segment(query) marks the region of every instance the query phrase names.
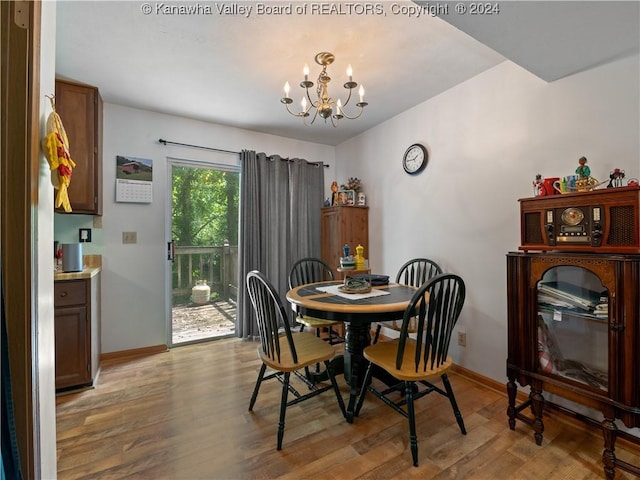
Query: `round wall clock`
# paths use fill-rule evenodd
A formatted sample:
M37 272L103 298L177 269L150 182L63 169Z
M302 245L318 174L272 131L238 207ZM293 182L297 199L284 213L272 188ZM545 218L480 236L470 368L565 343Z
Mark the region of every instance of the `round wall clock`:
M428 153L426 148L420 144L413 144L404 153L402 162L404 170L409 174L413 175L418 173L424 169L428 160Z

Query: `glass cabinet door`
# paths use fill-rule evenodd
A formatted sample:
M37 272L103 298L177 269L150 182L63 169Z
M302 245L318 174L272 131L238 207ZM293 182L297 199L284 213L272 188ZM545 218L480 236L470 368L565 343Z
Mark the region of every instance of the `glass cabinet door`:
M608 344L608 315L609 293L597 276L589 270L574 266L557 266L546 271L543 277L537 284L538 313L537 326L539 371L546 374L555 375L587 385L593 389L609 391Z

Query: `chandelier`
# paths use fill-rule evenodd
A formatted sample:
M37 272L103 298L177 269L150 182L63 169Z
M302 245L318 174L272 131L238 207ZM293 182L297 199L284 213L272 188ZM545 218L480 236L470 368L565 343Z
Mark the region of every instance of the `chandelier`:
M341 118L353 119L360 117L368 103L364 101L364 88L360 84L359 93L359 102L355 105L361 109L352 116L348 115L344 109L350 102L353 90L359 85L353 81L351 64L347 70L348 80L343 87L348 90L348 96L343 105L340 99L334 99L328 95L328 84L331 80L327 73L327 68L335 59L334 54L327 52L320 52L315 57L315 62L323 67L318 77L316 89L316 100L312 99L310 90L315 84L308 79L309 69L306 63L303 71L305 79L299 84L305 91L301 101L301 110L296 113L288 107L294 102L289 96L290 87L287 81L284 87L285 96L280 100L291 115L302 118L305 125L312 125L318 116L325 120L329 119L335 128ZM312 115L310 111L314 109L311 121L307 124L307 119Z

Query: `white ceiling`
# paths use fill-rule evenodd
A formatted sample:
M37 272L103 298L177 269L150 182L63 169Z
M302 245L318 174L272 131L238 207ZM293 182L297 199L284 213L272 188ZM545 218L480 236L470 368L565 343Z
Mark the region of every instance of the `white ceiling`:
M455 14L455 2L416 2L449 7L449 13L437 18L422 14L419 18L393 12L392 5L418 8L414 2L345 2L323 3L335 7L334 14L320 15L308 13L322 2L269 2L150 1L152 14L143 14L143 1L57 1L56 75L99 87L104 101L334 146L500 63L507 58L549 82L640 50L640 2L581 1L498 1L500 12L488 15ZM313 58L320 51L331 51L337 58L327 71L332 78L329 94L344 99L347 64L352 64L354 80L364 85L369 106L358 120L343 120L336 129L318 119L313 126L304 126L301 120L288 115L280 101L285 80L290 82L295 106L301 98L302 67L307 62L313 82L320 71ZM293 14L258 14L258 5L292 5ZM200 7L200 15L161 14L162 6ZM379 6L380 14L336 14L350 7ZM221 7L252 7L250 16L220 14L217 9ZM295 8L307 8L307 15L295 15Z

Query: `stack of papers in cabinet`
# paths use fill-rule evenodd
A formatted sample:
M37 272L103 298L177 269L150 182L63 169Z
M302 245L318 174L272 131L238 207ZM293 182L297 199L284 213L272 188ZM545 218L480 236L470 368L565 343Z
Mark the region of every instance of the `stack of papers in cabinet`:
M609 308L608 300L608 296L605 291L601 296L599 303L595 307L593 312L596 317L608 319L608 306Z
M538 303L555 308L564 309L575 309L593 313L597 305L603 304L602 298L604 302L608 302L608 297L607 292L600 292L587 289L570 283L559 281L552 281L550 282L540 282L538 286Z

